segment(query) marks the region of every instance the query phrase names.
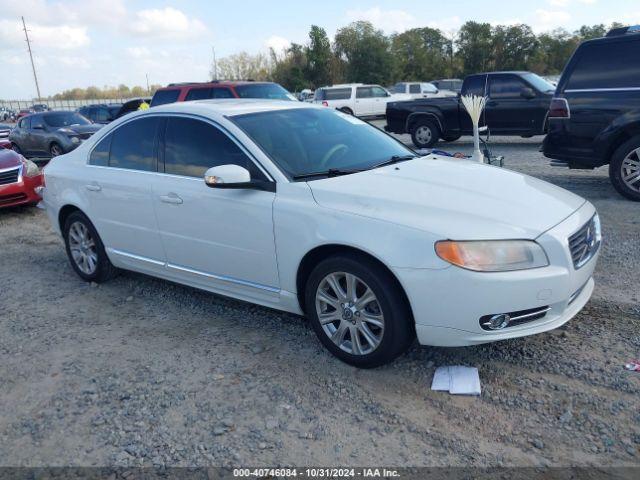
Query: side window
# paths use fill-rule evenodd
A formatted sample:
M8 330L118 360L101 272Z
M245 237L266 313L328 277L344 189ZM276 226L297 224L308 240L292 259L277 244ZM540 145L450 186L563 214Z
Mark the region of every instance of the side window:
M239 147L222 131L208 123L190 118L172 117L167 120L164 144L164 171L168 174L202 178L204 174L211 167L228 164L234 164L246 168L254 179L266 179L264 175Z
M215 88L212 90L212 94L211 98L234 98L234 97L231 91L227 88Z
M151 103L151 106L155 106L177 102L180 94L180 89L171 89L169 90L157 90L153 96Z
M320 98L318 99L331 100L337 100L350 99L352 94L351 88L333 88L329 89L321 89L320 92L324 94L324 98Z
M40 129L44 128L44 124L42 115L35 115L31 117L30 118L30 124L29 128L32 130L37 127Z
M621 41L621 42L588 44L579 49L577 60L565 89L631 88L640 88L640 41Z
M194 88L190 89L186 96L185 101L197 100L208 99L212 98L212 88Z
M520 98L520 94L522 89L528 86L519 78L515 76L492 76L490 79L490 83L489 96L492 98Z
M89 160L89 164L99 166L108 166L109 162L109 154L113 135L109 134L98 143L94 148L90 156Z
M157 117L147 117L132 121L120 127L115 130L111 144L109 162L109 166L119 168L147 171L156 171L156 159L154 148L156 136L160 119Z
M21 122L20 127L23 129L30 129L31 127L31 117L26 117L21 120Z
M92 121L97 122L107 122L109 119L109 114L107 109L105 108L98 108L95 113L95 117L91 118Z
M409 93L416 94L422 93L421 92L421 88L420 84L410 84L409 87Z
M470 95L485 96L485 89L486 75L476 75L478 76L467 77L464 83L464 87L462 93L464 95Z
M97 114L98 110L96 107L92 107L88 108L85 116L87 118L93 122L95 122L97 118Z
M371 87L357 87L356 94L356 98L370 98L373 96Z
M379 97L377 98L383 97L387 97L387 91L381 87L375 86L376 87L371 87L372 95L374 97Z

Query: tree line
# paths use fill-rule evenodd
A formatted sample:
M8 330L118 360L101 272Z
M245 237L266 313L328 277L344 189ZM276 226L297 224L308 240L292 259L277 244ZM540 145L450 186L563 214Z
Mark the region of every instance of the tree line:
M140 86L129 87L126 85L122 84L118 86L107 86L101 87L92 86L85 88L75 88L67 90L49 97L47 99L56 100L101 100L120 99L146 97L151 96L162 85L151 85L148 90Z
M304 44L293 43L283 52L270 51L269 55L261 53L254 55L243 52L221 59L211 73L213 78L271 80L279 83L292 92L308 88L312 89L331 84L357 82L389 85L399 81L427 81L440 78L461 78L472 73L501 70L527 70L543 75L559 74L578 44L584 40L604 36L608 30L623 25L615 23L608 27L603 24L582 27L572 33L562 28L536 35L528 25L497 25L468 21L454 34L448 36L441 30L429 27L415 28L388 36L367 21L356 21L338 30L332 42L323 28L314 25L310 27L308 43Z

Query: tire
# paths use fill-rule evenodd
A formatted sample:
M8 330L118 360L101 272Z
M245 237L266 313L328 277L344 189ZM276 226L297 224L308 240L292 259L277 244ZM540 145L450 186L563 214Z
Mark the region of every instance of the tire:
M461 135L456 134L456 135L443 136L442 139L447 142L453 142L461 138Z
M609 169L609 173L610 179L615 189L623 196L634 201L640 201L640 134L630 139L617 148L611 158Z
M63 229L63 235L67 254L72 267L78 276L87 282L103 283L111 279L117 274L117 270L111 263L107 256L102 242L95 228L86 216L81 211L77 211L70 214L66 220ZM92 240L93 248L87 247L79 243L77 239L78 234L84 230L88 235L88 240ZM76 258L80 258L83 254L87 256L91 253L94 255L93 265L94 269L84 268L92 265L89 263L84 263ZM74 257L73 249L78 250L78 247L84 250Z
M420 149L433 147L438 141L441 135L440 128L434 120L426 119L420 119L412 126L411 133L412 140L415 146Z
M65 152L64 151L61 146L58 143L54 142L50 145L50 152L51 158L61 155Z
M307 313L316 334L323 345L338 358L348 364L362 368L373 368L390 362L407 350L415 337L415 331L412 314L408 302L397 281L392 275L370 259L359 255L343 254L327 258L318 264L311 273L305 285L305 302ZM346 304L339 301L341 297L331 286L330 278L337 281L344 295L347 291L346 286L347 278L355 279L356 290L356 298L363 299L368 288L374 295L373 299L361 305L350 303L351 307L343 308ZM339 336L340 340L335 342L329 337L333 334ZM326 318L322 324L320 318L323 313ZM319 297L329 299L331 303L323 301ZM373 340L368 342L367 336ZM378 325L370 322L377 321Z
M354 115L353 111L349 108L347 107L343 107L338 110L344 113L352 116Z

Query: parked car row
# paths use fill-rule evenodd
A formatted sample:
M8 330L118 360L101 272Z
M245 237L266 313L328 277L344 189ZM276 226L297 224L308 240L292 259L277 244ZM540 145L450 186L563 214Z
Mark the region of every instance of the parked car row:
M398 82L389 90L393 93L400 94L408 94L412 99L423 98L458 96L458 93L450 90L440 89L433 84L428 82Z
M412 98L410 94L392 93L379 85L355 83L353 84L345 84L323 87L316 90L314 98L314 103L339 110L350 115L354 115L359 117L378 116L384 115L386 110L387 104L392 101L410 100Z

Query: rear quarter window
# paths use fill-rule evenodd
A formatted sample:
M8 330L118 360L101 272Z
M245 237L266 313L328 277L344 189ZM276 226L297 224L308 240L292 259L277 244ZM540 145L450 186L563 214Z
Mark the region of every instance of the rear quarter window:
M321 92L322 100L343 100L351 98L352 88L336 88L334 89L322 89Z
M180 89L169 89L167 90L160 90L156 91L153 97L151 102L151 106L155 106L177 102L180 94Z
M581 90L615 88L640 88L640 41L634 39L630 41L609 42L593 43L586 43L579 48L565 90Z

